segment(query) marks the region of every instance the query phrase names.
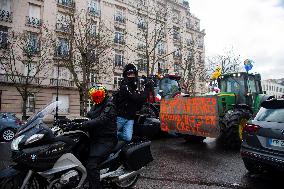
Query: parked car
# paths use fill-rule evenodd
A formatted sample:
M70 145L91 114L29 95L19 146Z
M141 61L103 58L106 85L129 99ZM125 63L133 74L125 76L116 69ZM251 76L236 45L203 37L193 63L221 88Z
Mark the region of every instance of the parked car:
M241 147L241 155L245 166L248 171L252 173L262 173L265 171L270 171L274 172L279 171L284 172L284 99L274 99L266 101L261 104L261 108L255 117L247 123L243 130L243 139Z
M10 113L6 113L0 112L0 141L2 141L7 142L12 140L13 139L18 128L20 127L21 123L20 119L19 119L14 115L16 114Z

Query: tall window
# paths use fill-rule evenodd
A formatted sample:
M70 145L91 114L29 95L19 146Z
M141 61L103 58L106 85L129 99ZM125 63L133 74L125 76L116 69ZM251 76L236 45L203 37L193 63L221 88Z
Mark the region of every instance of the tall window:
M70 30L70 26L71 20L69 15L68 14L60 13L60 11L57 15L57 18L56 29L63 32L69 32Z
M180 19L180 12L175 10L172 11L172 16L173 22L178 23Z
M89 2L88 5L88 10L90 14L96 16L100 16L100 8L99 3L100 2L96 1L93 0Z
M159 54L165 54L166 50L165 52L165 44L163 42L159 42L157 45L157 49Z
M122 9L117 8L115 11L114 20L121 23L125 23L125 19L124 12Z
M181 51L179 47L174 47L174 51L173 56L176 60L177 59L181 58Z
M26 104L26 111L29 112L35 112L35 95L34 94L30 94L27 99Z
M138 60L138 70L141 71L147 72L147 60L145 58L141 57L139 57Z
M10 1L12 0L1 0L0 3L0 21L7 21L5 22L11 21L11 3Z
M35 76L37 71L36 63L26 63L25 66L24 71L24 75L27 76Z
M114 42L118 44L123 44L124 42L124 35L122 31L115 31L115 35Z
M140 17L139 16L138 21L137 25L139 29L146 29L146 23L144 18L143 17Z
M64 6L73 7L74 5L74 4L73 0L58 0L58 3Z
M158 70L159 68L158 72L161 73L165 73L166 71L166 62L163 60L159 60L158 63Z
M97 27L96 22L92 22L91 24L90 22L89 28L88 30L90 31L88 32L91 36L95 37L97 32Z
M123 51L121 51L115 50L115 59L114 66L117 67L123 67L124 65L124 60L123 62L124 56L123 55Z
M175 40L179 40L180 38L180 29L177 27L173 27L173 39Z
M1 0L0 3L0 10L4 10L10 12L11 8L11 0Z
M3 26L0 26L0 49L6 49L8 44L8 39L7 41L8 35L8 28Z
M31 4L29 4L29 15L27 17L27 25L34 26L32 27L37 27L41 26L41 7L37 5Z
M54 73L53 71L54 75L54 78L69 80L71 78L71 74L69 70L67 69L69 68L64 67L60 67L54 66Z
M123 78L121 74L116 74L114 77L114 85L117 90L120 85Z
M59 57L67 57L69 54L69 44L68 40L63 38L59 38L58 41L57 45L56 54Z
M27 47L27 52L25 53L32 54L38 54L40 50L40 48L39 35L36 33L34 33L30 32L29 35Z
M89 81L91 84L95 84L97 81L97 76L95 72L93 71L91 72L90 73L89 77Z

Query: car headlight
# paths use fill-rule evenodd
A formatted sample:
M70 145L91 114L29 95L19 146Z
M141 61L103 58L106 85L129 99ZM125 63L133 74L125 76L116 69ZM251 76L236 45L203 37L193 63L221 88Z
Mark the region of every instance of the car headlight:
M44 134L35 134L31 136L26 140L25 145L30 144L43 138L44 136Z
M11 145L11 149L14 150L18 150L18 146L21 141L25 136L26 135L22 135L18 137L12 141Z

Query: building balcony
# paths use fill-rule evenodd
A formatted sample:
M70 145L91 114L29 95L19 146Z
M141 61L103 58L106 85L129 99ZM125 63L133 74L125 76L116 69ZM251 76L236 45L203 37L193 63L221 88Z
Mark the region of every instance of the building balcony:
M124 45L125 44L125 40L122 38L114 38L114 43L120 45Z
M147 28L145 23L138 23L137 25L138 29L145 30Z
M0 74L0 83L18 84L21 84L26 85L24 84L33 85L39 85L40 81L40 79L36 77L29 76L29 77L21 75L15 76L14 76L7 74Z
M26 16L26 25L32 27L36 27L37 28L41 26L42 24L42 20L41 19L28 16Z
M58 84L58 86L61 87L75 87L75 82L73 81L68 80L64 79L56 79L52 78L51 80L50 78L50 86L57 86L57 82Z
M40 54L40 50L41 48L40 43L36 43L38 44L28 44L23 50L23 54L26 56L38 56Z
M8 22L12 22L12 12L11 12L4 10L0 10L0 21Z
M55 53L54 58L59 59L69 59L70 57L69 51L59 50L58 49Z
M61 6L74 9L75 8L75 4L74 0L57 0L57 4Z
M69 33L71 30L70 25L63 23L56 23L56 31L67 33Z
M125 18L124 16L119 15L115 15L114 17L114 21L117 23L121 24L125 24L126 23Z
M88 7L88 12L90 15L100 17L101 13L100 10L93 7Z

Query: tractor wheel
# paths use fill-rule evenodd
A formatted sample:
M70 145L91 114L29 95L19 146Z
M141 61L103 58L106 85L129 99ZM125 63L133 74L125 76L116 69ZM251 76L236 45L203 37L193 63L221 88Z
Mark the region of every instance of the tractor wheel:
M240 147L242 139L242 135L243 129L246 123L250 118L252 116L250 111L246 109L232 109L234 110L229 110L225 115L222 121L224 125L221 132L221 141L224 146L228 149L238 150Z

